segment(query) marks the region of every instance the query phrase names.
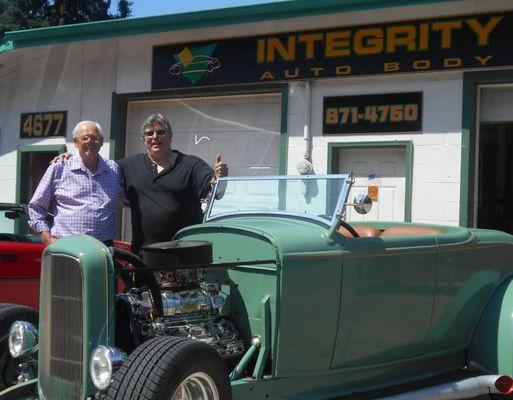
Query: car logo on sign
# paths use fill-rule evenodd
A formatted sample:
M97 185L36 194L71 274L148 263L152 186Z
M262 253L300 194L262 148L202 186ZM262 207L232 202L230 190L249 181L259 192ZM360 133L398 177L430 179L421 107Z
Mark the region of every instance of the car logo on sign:
M186 47L179 53L172 56L178 61L169 68L169 73L174 76L181 76L190 81L193 85L206 74L209 74L220 68L220 64L219 59L211 56L217 44L213 44L204 46L191 48Z

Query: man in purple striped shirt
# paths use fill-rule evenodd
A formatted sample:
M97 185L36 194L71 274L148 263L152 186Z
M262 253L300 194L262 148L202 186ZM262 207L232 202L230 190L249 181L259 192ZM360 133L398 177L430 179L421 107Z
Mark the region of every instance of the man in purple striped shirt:
M60 237L83 233L92 236L105 243L111 245L116 232L115 219L115 211L118 201L123 196L124 186L122 175L118 166L114 161L104 159L98 154L103 142L101 125L93 121L82 121L77 124L73 131L74 144L80 153L58 163L51 164L41 180L28 206L30 218L29 225L38 234L45 245L49 245ZM48 213L53 214L53 222L48 219Z

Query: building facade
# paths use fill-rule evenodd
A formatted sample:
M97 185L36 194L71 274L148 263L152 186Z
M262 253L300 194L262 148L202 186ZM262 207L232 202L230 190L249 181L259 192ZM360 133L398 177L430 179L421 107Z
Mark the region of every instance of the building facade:
M321 174L353 171L357 180L353 190L368 193L375 202L372 213L364 217L351 214L350 219L404 220L495 228L513 232L513 167L512 163L513 131L513 1L477 0L438 1L434 0L373 1L353 0L293 1L162 16L73 25L8 33L0 50L0 202L28 201L51 156L66 149L73 151L72 130L77 121L91 119L101 123L106 141L101 155L115 159L144 150L139 131L141 123L150 113L160 112L170 119L173 129L173 147L185 153L196 154L213 165L217 152L229 163L231 175Z

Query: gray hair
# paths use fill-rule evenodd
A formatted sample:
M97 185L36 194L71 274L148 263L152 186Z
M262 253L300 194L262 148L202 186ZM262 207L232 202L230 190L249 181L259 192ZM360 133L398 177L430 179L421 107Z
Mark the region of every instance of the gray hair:
M81 121L74 127L73 132L73 139L77 138L77 137L80 132L83 125L95 125L95 126L100 137L103 141L102 129L101 125L98 123L94 121L84 120L85 121Z
M158 113L154 113L150 115L150 116L146 118L141 127L140 133L142 137L143 136L145 131L147 127L152 127L157 124L162 126L167 134L172 137L172 131L170 123L162 114Z

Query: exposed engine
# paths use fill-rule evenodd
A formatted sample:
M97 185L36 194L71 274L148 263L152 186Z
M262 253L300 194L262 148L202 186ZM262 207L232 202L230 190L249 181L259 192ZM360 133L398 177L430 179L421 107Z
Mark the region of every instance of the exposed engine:
M219 294L219 289L217 285L207 285L203 283L203 271L199 269L178 269L168 273L155 272L161 294L163 310L163 316L156 319L154 304L151 293L146 287L140 288L132 288L128 292L117 295L118 323L125 326L122 330L126 333L127 323L133 336L132 343L117 343L128 352L133 347L155 336L170 336L183 337L202 341L212 346L224 359L242 356L245 350L245 346L235 325L228 317L222 314L225 298ZM125 337L118 340L127 342Z

